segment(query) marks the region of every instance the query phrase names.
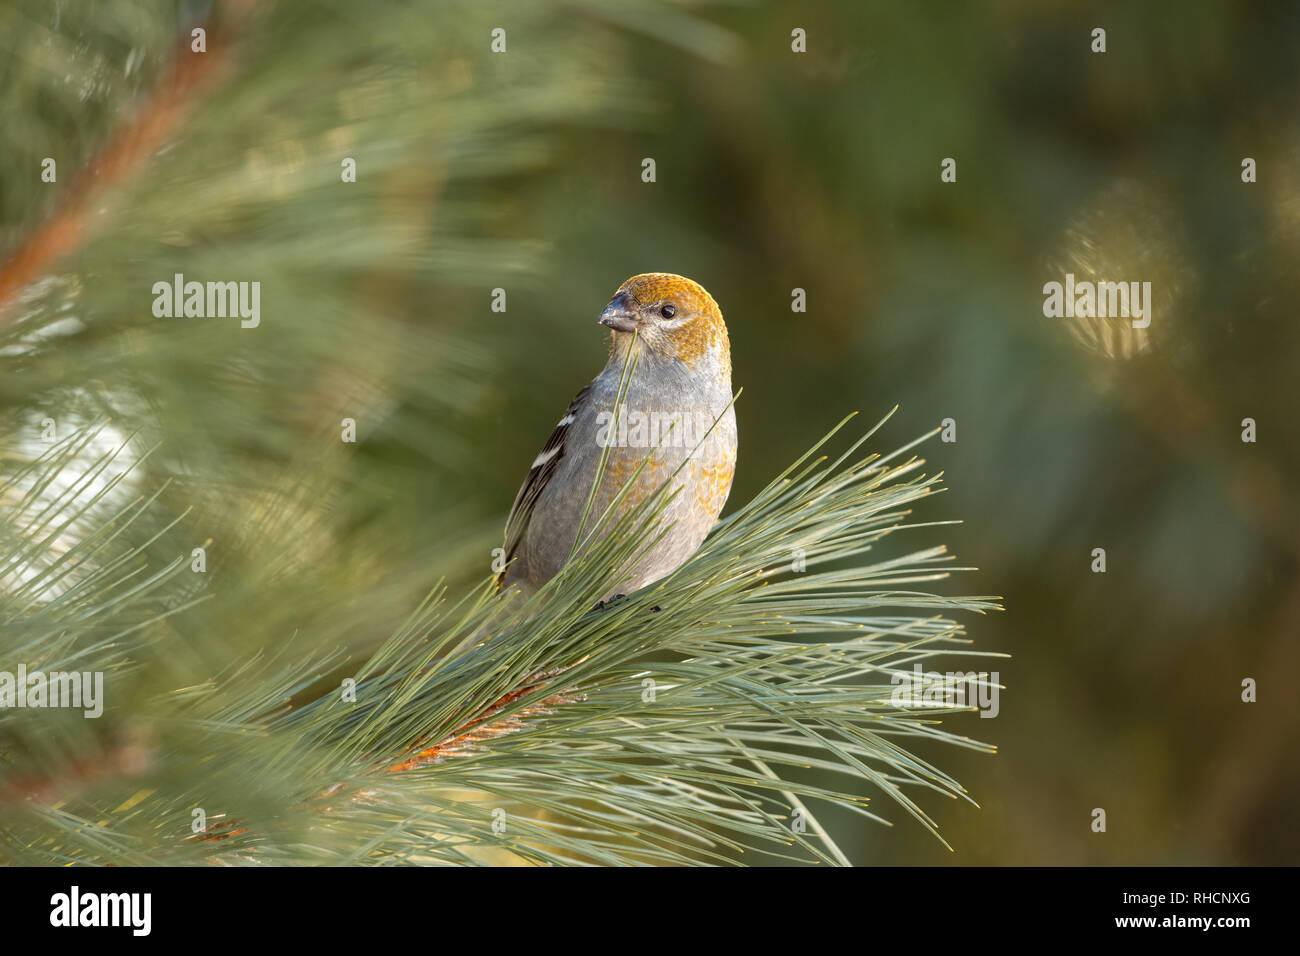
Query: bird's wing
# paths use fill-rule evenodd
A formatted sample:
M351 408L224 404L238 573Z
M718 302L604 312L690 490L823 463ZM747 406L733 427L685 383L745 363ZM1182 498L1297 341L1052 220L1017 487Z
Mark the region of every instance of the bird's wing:
M566 443L570 428L579 410L584 404L591 389L590 383L579 391L571 402L542 449L533 461L532 466L517 495L506 522L504 551L506 563L513 559L524 535L536 504L555 472L566 451ZM504 583L506 571L497 575L498 588Z

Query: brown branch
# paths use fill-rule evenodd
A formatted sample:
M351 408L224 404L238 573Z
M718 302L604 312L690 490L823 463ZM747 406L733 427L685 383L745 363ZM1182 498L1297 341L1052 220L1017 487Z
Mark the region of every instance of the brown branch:
M138 175L192 113L204 95L233 70L234 37L252 9L254 0L234 0L227 4L223 27L210 33L208 53L191 53L189 36L170 67L161 75L152 93L115 132L109 140L71 180L61 207L14 248L0 264L0 323L20 292L45 274L59 260L81 247L109 217L101 214L107 193Z
M530 692L544 685L568 668L556 668L530 676L521 687L501 697L473 719L466 722L441 741L388 768L386 772L394 773L437 764L450 757L465 755L475 750L484 741L500 737L523 729L529 719L552 714L557 706L586 699L584 695L573 689L557 692L500 720L493 720L501 711Z
M0 785L0 803L20 803L31 801L45 805L56 805L81 790L110 778L138 776L147 772L156 763L156 753L151 742L138 733L127 740L101 753L70 761L53 773L31 773L3 781Z
M497 718L509 706L533 691L544 686L569 668L559 667L532 674L517 688L502 696L432 746L424 747L407 759L386 767L384 773L396 773L436 765L450 758L467 755L478 749L484 742L524 729L530 719L552 714L558 706L585 700L585 695L573 688L557 692L504 717ZM186 842L218 842L248 832L239 820L222 820L214 831L190 837ZM345 803L363 803L372 801L377 792L373 787L363 787L347 795ZM335 809L336 804L305 801L297 805L298 809L309 807L316 812L327 813ZM335 784L318 795L316 800L327 800L340 794L344 788L342 784ZM419 747L426 738L413 745Z

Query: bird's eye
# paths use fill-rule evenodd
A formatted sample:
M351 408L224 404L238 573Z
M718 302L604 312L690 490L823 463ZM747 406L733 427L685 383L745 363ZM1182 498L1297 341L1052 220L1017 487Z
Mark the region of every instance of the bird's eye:
M664 305L660 311L661 316L666 319L670 319L676 314L676 309L671 305Z

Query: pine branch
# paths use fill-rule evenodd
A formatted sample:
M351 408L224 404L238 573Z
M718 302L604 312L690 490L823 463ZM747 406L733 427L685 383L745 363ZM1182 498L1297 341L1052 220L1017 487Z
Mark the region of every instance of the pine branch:
M589 4L589 19L534 3L512 11L509 63L482 52L494 14L467 3L431 32L424 9L396 3L379 19L345 5L264 5L235 50L211 42L205 72L168 87L175 33L141 5L131 29L87 6L52 22L10 13L0 37L14 50L65 49L56 77L43 62L10 56L4 91L15 116L66 116L86 177L49 219L29 191L0 191L12 251L3 295L24 305L0 327L0 457L0 665L103 671L110 705L97 720L62 711L0 711L0 855L20 863L739 863L746 849L804 861L846 863L828 807L878 822L895 809L933 827L923 808L931 794L968 799L958 783L911 748L945 744L989 750L938 725L957 710L898 701L896 676L941 654L971 654L955 613L993 608L993 598L948 598L919 590L957 569L942 547L879 555L937 486L905 448L884 459L861 455L861 440L833 461L810 451L724 522L686 566L643 592L596 611L592 605L651 536L666 499L649 501L530 601L505 604L472 576L498 530L465 526L452 478L499 467L480 442L503 363L473 304L504 276L542 276L538 242L495 224L501 197L566 154L565 130L587 125L623 131L654 99L617 69L650 35L690 54L724 62L737 49L729 33L664 4L654 17ZM176 272L259 276L278 308L252 339L230 326L152 320L145 292ZM89 48L84 78L109 93L85 103L62 75ZM366 442L345 447L332 432L345 415L363 423ZM48 448L34 437L46 416L64 439ZM365 175L341 184L341 157L356 156ZM394 623L439 574L450 576L401 622ZM45 151L10 136L26 167ZM136 95L131 62L158 78ZM395 537L417 519L420 548ZM356 680L355 703L339 690L344 678Z
M488 581L453 604L442 587L356 673L355 703L335 689L288 710L283 705L320 680L327 662L281 655L246 662L200 691L177 689L157 701L152 723L172 737L132 779L83 782L51 804L49 787L24 785L28 800L3 831L13 860L105 862L131 857L171 862L199 859L301 861L300 851L320 862L426 862L644 863L735 862L738 851L755 848L784 858L843 863L848 860L811 811L826 804L881 821L861 788L869 784L933 831L916 797L925 791L969 799L954 779L902 746L910 739L990 749L937 726L958 707L920 708L896 701L894 675L912 662L962 650L961 627L943 611L992 609L994 598L946 598L902 587L951 572L941 547L862 565L857 560L908 525L909 505L936 490L905 447L888 456L854 458L866 435L833 462L810 451L725 522L683 568L647 589L597 611L591 606L653 534L668 491L619 521L605 540L578 555L558 578L531 599L503 605ZM239 764L264 785L212 807L218 771ZM198 836L186 831L191 805L211 808L211 828ZM792 549L805 549L807 571L790 569ZM881 613L888 608L919 608L920 615Z
M0 324L4 323L18 293L41 277L62 259L80 247L96 230L106 226L105 207L111 190L138 176L197 106L199 100L233 70L234 41L254 5L253 0L236 0L223 6L225 15L219 28L213 32L213 54L194 55L187 36L169 68L160 76L151 95L133 111L111 138L71 180L61 209L15 246L0 263Z

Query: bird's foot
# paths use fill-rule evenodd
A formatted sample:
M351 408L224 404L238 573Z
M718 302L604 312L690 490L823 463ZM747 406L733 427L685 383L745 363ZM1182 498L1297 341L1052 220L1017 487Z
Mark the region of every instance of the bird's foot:
M622 593L613 595L607 599L603 599L595 604L592 609L594 611L601 611L613 606L617 603L626 599L627 595Z
M627 599L627 595L622 593L613 595L609 598L600 601L592 607L592 611L602 611L618 603ZM655 605L650 609L651 613L657 613L661 611L660 605Z

